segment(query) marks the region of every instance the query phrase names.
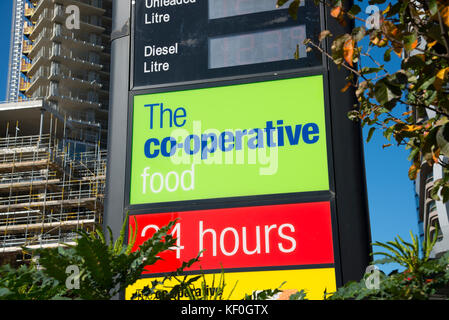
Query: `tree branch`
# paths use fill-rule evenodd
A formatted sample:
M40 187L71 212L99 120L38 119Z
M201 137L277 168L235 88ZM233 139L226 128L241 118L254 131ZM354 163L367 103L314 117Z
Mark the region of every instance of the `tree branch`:
M323 54L324 54L335 63L334 57L333 59L333 57L322 48L318 45L317 45L312 41L309 38L307 44L309 44L311 45L318 50ZM342 66L351 72L362 78L367 81L369 80L362 74L353 68L348 65L344 62L340 64L335 64L340 65Z

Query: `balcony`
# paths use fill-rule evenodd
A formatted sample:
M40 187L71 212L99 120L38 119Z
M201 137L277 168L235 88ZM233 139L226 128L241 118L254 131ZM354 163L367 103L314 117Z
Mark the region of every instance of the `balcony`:
M29 36L30 40L34 40L37 38L44 28L51 28L52 24L51 18L52 16L52 10L47 8L45 8L39 15L37 21L34 22L34 28L32 32Z
M27 74L28 77L33 77L36 72L43 66L47 66L50 64L49 57L51 54L51 48L49 48L45 46L41 46L40 50L38 46L34 46L32 52L29 56L32 60L32 66L28 73Z
M49 77L50 80L57 81L66 86L75 89L94 90L98 90L102 89L102 85L99 80L99 79L92 76L89 76L88 72L81 70L74 71L71 69L64 66L61 66L53 69Z
M426 211L427 215L429 215L433 212L435 211L435 213L437 208L435 200L430 200L432 201L427 202L426 207Z
M95 92L84 89L71 87L67 87L60 85L50 90L47 99L54 101L57 101L59 106L64 106L66 111L69 109L74 110L79 108L88 109L97 109L101 106L98 100L98 97Z
M39 51L45 46L51 46L51 37L52 33L50 28L44 27L46 28L41 29L39 34L34 36L32 48L28 54L29 59L34 59Z
M23 60L21 62L21 72L26 73L31 69L32 65L32 63L31 62L27 62Z
M426 177L425 184L427 184L431 182L433 182L433 171L431 170L427 175Z
M31 84L27 91L28 96L29 95L34 95L34 94L40 87L49 85L49 79L48 81L50 67L48 66L42 65L42 66L36 69L31 78Z
M22 78L21 77L19 90L23 92L23 91L27 91L30 87L31 86L31 82L27 81L26 81Z
M439 222L438 218L437 216L430 218L429 226L430 224L429 231L429 238L432 239L435 237L435 232L437 232L437 241L441 241L443 237L443 236Z
M105 9L101 7L101 3L99 1L93 0L62 0L63 5L71 4L78 5L76 6L80 7L81 11L90 14L102 15L105 14L106 10Z
M34 23L38 20L44 9L52 9L54 5L54 3L50 0L41 0L39 1L33 1L34 9L33 15L30 18L30 20Z
M25 16L27 17L31 17L35 12L36 11L35 8L25 8Z
M77 51L71 50L67 48L58 48L53 48L51 57L49 58L53 61L60 62L70 68L76 68L94 70L98 71L104 67L99 62L98 57L91 55L87 52L83 52L79 50Z
M96 15L92 15L80 14L80 22L82 25L81 29L88 33L103 33L106 28L102 27L100 19L98 19ZM62 7L57 7L53 12L52 21L63 24L66 22L67 15ZM94 8L96 7L91 7Z
M29 100L29 96L28 98L27 96L23 94L19 94L18 98L18 102L28 101Z
M26 35L30 35L32 34L34 30L34 26L30 26L26 24L25 24L23 29L23 33Z
M23 54L28 54L32 51L33 47L33 45L32 44L25 41L24 41L22 46L22 50Z
M68 48L81 48L87 51L93 51L100 52L105 49L101 44L101 38L96 34L91 34L83 32L72 32L60 27L60 25L55 25L52 33L50 37L49 37L52 41L56 41L61 43L63 47Z

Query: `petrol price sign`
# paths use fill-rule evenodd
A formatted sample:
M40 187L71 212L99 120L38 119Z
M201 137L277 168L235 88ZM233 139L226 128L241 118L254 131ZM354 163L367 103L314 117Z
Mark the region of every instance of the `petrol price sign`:
M249 76L263 72L282 72L322 65L321 57L306 52L303 42L310 35L319 31L319 13L312 3L301 2L299 20L295 21L290 18L286 8L276 8L275 1L267 0L184 0L136 0L133 45L133 87L138 88L185 83L202 82L238 76Z
M199 254L199 260L183 271L189 278L203 274L208 283L223 272L229 281L239 281L232 298L240 299L256 290L273 289L289 278L287 289L307 290L309 299L319 299L348 281L360 279L369 261L370 241L360 126L346 117L356 101L351 89L340 91L348 76L333 67L325 55L305 49L304 40L316 38L322 30L330 30L333 34L350 33L351 28L332 25L329 9L310 0L300 0L296 19L291 19L288 7L292 1L277 9L275 0L115 0L116 10L112 42L110 140L105 217L105 224L117 234L128 215L129 238L137 231L132 250L136 250L159 229L175 220L169 233L176 238L176 247L160 254L161 260L147 267L138 281L121 294L122 298L147 298L144 288L165 277ZM197 296L213 295L216 288L193 284ZM159 299L167 287L158 287L151 299ZM179 299L187 298L181 291ZM329 49L323 40L323 50Z

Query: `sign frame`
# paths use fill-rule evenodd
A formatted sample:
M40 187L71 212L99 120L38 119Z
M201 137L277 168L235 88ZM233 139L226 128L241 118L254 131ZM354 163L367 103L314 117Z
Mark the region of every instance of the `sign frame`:
M177 210L181 211L307 202L330 201L334 250L334 263L337 287L351 280L360 280L366 267L370 263L371 243L363 151L362 137L360 125L349 120L346 114L356 102L353 89L349 89L343 94L339 84L344 83L347 72L340 70L324 55L322 55L322 66L274 73L265 73L185 83L155 85L144 89L134 90L132 86L133 72L133 37L131 0L114 0L112 43L110 117L109 115L108 164L104 220L102 225L110 227L117 236L127 212L132 215L171 212ZM237 197L221 199L194 200L165 203L130 205L129 200L132 128L132 103L135 95L240 84L307 76L322 75L324 92L327 149L329 180L329 191L323 191ZM330 15L329 11L320 4L321 29L331 29L335 34L351 31L351 26L341 27ZM127 84L123 85L124 74L128 80ZM274 267L270 269L280 270L287 267ZM326 40L326 49L330 48L330 42ZM124 299L124 291L117 298ZM123 145L126 145L126 154L123 154ZM218 270L208 270L203 273L211 273ZM246 272L252 268L244 268ZM125 52L129 55L124 59ZM128 108L122 108L125 103Z
M239 206L239 204L267 200L275 201L280 198L295 199L301 199L301 201L308 201L308 199L318 199L316 201L332 198L332 195L327 191L312 191L310 192L304 192L273 194L219 198L204 199L144 204L136 204L132 205L130 202L130 192L125 193L125 209L131 212L157 212L157 210L181 210L187 207L204 207L203 203L206 207L229 203ZM126 162L125 190L130 190L131 178L131 165L132 145L133 123L133 102L135 96L155 93L170 92L175 92L207 88L222 87L224 83L217 81L212 82L178 86L172 86L168 88L156 88L134 91L130 91L128 102L128 121L127 125ZM322 68L303 72L287 73L275 76L265 76L253 77L249 79L235 79L226 81L226 85L236 85L294 78L299 77L323 75L323 87L325 92L327 91L328 82L325 75L322 73ZM334 190L334 186L332 150L332 142L329 130L326 130L326 140L329 178L329 190ZM324 111L326 128L330 128L331 123L329 105L326 101L326 95L324 94Z
M130 54L129 77L129 91L141 91L145 93L153 93L152 91L147 92L146 90L159 88L182 87L186 85L202 85L206 88L210 83L217 82L224 82L229 81L233 82L237 80L252 82L251 79L254 79L265 76L270 77L274 74L279 75L287 75L291 73L299 73L304 72L305 69L322 69L322 66L310 67L307 68L301 67L294 69L285 70L274 72L260 72L241 75L237 76L219 77L215 77L212 79L203 79L169 83L164 83L151 85L135 86L134 83L134 66L135 44L135 19L132 18L136 15L135 4L130 7L130 31L129 29L130 37ZM323 28L323 20L324 12L320 4L320 8L319 17L320 15L321 28ZM326 62L322 59L322 65ZM209 1L207 0L197 0L200 1ZM136 0L132 0L133 4ZM308 0L300 0L303 1L310 1ZM310 31L307 31L307 36Z

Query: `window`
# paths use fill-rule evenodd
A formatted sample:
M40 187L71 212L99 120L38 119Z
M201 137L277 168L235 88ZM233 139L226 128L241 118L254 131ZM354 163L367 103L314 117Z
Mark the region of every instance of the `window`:
M433 171L432 169L426 177L426 184L432 181L433 181Z
M436 203L433 199L432 201L428 202L426 206L426 212L429 213L435 210L436 210Z

